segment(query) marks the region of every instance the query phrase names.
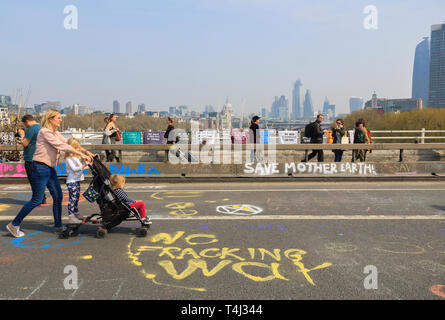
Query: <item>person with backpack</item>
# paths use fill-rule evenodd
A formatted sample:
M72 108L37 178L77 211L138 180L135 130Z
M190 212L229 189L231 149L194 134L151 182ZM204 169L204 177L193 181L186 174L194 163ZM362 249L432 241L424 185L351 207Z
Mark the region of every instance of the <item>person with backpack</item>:
M326 131L328 130L322 130L321 128L321 124L324 118L323 114L318 114L315 122L313 122L306 126L305 131L305 136L309 138L310 136L310 143L315 144L322 144L323 142L323 135L328 132ZM308 155L307 161L309 161L316 156L319 163L324 161L324 155L323 150L313 150L311 154ZM306 159L303 159L302 162L306 162Z
M363 129L363 123L357 120L354 135L354 144L365 144L366 139L365 138L366 135ZM359 159L361 162L365 161L365 152L364 148L359 150L354 150L354 160L355 160Z

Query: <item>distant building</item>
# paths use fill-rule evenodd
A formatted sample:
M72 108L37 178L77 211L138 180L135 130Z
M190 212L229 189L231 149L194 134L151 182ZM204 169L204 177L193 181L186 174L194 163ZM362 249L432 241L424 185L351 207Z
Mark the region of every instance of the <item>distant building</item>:
M7 107L11 105L12 105L11 97L6 95L0 95L0 107Z
M229 97L226 97L226 102L222 109L220 116L220 129L223 130L231 130L232 128L233 108L230 102L229 101Z
M261 111L261 116L264 120L267 116L267 109L266 108L262 108Z
M205 113L208 113L215 112L214 107L211 105L206 105L205 108Z
M325 101L324 101L322 114L326 120L331 120L335 118L335 105L330 103L327 97L325 97Z
M431 26L430 72L429 91L428 106L436 108L445 108L445 23Z
M300 89L303 83L299 80L297 80L294 84L292 96L292 109L291 120L296 120L300 118L301 116L301 109L300 100L301 102L300 95Z
M303 108L304 114L302 115L306 118L310 118L314 117L314 112L311 95L311 91L308 89L307 88L303 103Z
M272 102L270 117L275 119L279 119L283 121L288 121L289 119L289 112L288 101L284 95L282 95L279 99L276 95L273 104Z
M425 37L423 41L422 41L416 46L414 62L412 84L412 98L418 99L422 98L424 107L428 105L429 86L430 68L430 42L428 37Z
M36 113L39 114L45 113L46 111L50 109L54 109L60 111L62 110L62 106L60 101L48 102L50 101L40 104L35 104L34 107Z
M400 112L421 109L423 108L422 99L415 99L411 98L401 99L395 99L377 98L377 96L374 92L373 98L365 103L365 109L370 109L379 110L383 112Z
M133 115L132 104L132 102L130 101L126 103L126 114L129 115Z
M176 107L169 107L169 115L176 115Z
M350 112L362 110L363 108L363 99L360 97L351 97L350 96L349 101Z
M113 103L113 113L115 114L119 114L120 112L120 105L119 101L115 100Z
M144 104L140 104L138 105L138 109L137 111L139 114L147 112L146 111L146 105Z

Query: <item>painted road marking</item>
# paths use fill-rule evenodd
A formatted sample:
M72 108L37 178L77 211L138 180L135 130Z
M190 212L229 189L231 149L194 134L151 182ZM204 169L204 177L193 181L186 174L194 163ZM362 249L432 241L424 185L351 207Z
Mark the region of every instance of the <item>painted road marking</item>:
M211 190L207 189L190 191L190 189L187 190L183 189L163 191L145 190L127 190L131 193L161 193L168 192L172 193L177 192L196 192L194 193L203 192L343 192L347 191L351 192L368 191L403 191L401 192L410 191L445 191L445 189L437 189L410 188L405 189L401 188L397 189L393 188L365 188L343 189L337 189L339 188L331 189L311 189L306 188L304 189L225 189ZM8 190L7 193L32 193L31 190L16 191ZM66 191L67 189L61 189Z
M156 220L445 220L445 215L348 215L274 215L244 216L201 216L198 215L194 216L169 216L157 217ZM53 221L53 216L28 216L24 221ZM0 221L12 221L16 216L0 216Z

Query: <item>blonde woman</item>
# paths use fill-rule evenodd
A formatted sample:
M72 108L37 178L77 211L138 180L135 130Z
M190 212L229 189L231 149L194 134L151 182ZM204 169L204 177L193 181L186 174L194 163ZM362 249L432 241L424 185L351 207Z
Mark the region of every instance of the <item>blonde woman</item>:
M116 134L119 130L116 125L117 117L117 115L113 114L110 115L110 116L104 119L104 121L106 125L104 129L102 144L115 144L116 142L115 138ZM120 161L119 157L116 156L116 151L114 150L105 150L106 154L106 160L107 162L111 162L116 159L117 162L121 162Z
M78 224L82 223L82 218L79 213L78 207L78 203L80 198L80 181L84 181L84 176L83 171L91 162L87 160L83 166L80 160L82 158L70 151L65 153L65 158L67 177L66 183L69 194L68 206L69 222L73 224ZM75 138L71 138L66 142L74 149L80 151L81 146L79 141Z
M46 112L42 122L42 127L38 135L36 143L36 150L34 154L30 172L31 172L32 198L25 204L12 222L7 225L7 230L15 237L23 237L25 234L20 230L20 226L23 220L33 209L41 204L44 194L46 188L48 188L53 199L53 213L55 226L54 231L58 232L62 231L62 223L61 218L63 193L55 169L61 152L71 152L89 161L93 155L89 152L82 148L77 150L68 145L66 140L58 130L62 122L62 118L59 111L52 109Z

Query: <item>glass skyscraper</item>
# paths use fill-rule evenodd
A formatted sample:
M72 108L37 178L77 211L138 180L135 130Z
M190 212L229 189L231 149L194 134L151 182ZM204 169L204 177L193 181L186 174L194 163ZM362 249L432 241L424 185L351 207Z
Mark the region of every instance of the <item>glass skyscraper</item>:
M351 97L349 98L350 112L361 110L363 109L363 99L359 97Z
M302 82L299 80L297 80L294 85L293 91L292 110L291 120L296 120L301 117L300 95L300 87L302 86Z
M412 97L417 99L421 98L424 106L428 105L429 86L430 68L430 42L428 37L425 37L416 47L415 53L413 73L412 86Z
M445 108L445 24L439 24L437 25L432 25L431 30L431 44L430 67L429 95L428 104L430 107L441 108Z
M304 112L304 117L314 117L314 113L312 101L311 95L311 91L308 89L306 92L303 104Z

